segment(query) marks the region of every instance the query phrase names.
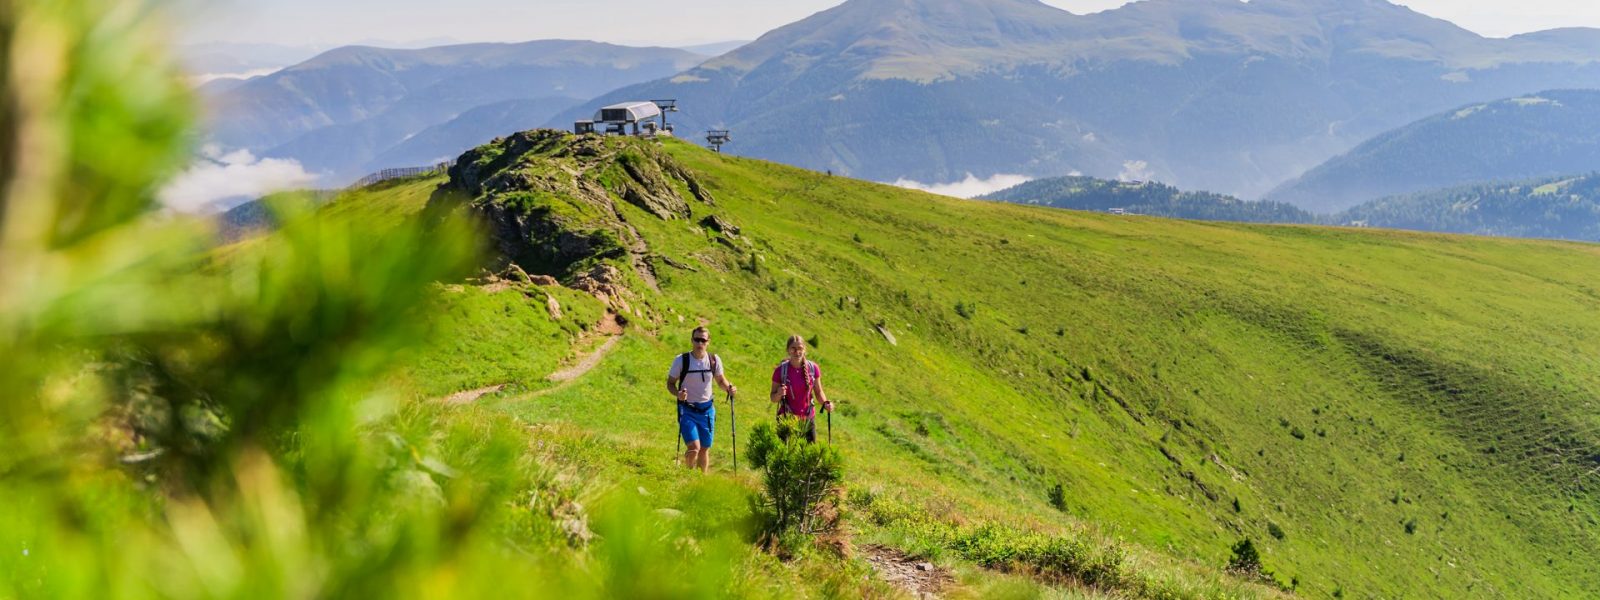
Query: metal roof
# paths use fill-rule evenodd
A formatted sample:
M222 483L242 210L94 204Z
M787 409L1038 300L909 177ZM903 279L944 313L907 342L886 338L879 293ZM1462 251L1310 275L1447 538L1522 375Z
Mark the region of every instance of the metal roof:
M595 122L636 122L661 116L661 110L655 103L646 101L626 102L603 107L594 116Z

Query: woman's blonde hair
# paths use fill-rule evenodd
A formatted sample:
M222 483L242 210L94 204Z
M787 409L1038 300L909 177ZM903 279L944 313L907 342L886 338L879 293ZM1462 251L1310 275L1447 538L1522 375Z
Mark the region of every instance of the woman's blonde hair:
M786 350L797 345L803 348L806 348L806 340L800 335L796 334L789 337L785 346L785 350Z

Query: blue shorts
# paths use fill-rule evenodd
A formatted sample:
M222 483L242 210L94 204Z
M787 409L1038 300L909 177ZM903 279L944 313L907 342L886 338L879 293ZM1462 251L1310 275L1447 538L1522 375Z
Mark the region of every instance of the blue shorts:
M715 416L715 407L710 401L704 404L704 411L699 410L692 405L678 403L678 410L680 434L686 444L698 442L703 449L711 447Z

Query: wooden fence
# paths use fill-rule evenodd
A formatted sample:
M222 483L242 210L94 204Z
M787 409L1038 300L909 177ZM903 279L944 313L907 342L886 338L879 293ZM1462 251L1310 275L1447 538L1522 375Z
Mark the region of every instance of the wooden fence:
M394 179L440 174L446 172L455 162L447 161L428 166L383 169L365 176L350 185L345 189L355 189Z

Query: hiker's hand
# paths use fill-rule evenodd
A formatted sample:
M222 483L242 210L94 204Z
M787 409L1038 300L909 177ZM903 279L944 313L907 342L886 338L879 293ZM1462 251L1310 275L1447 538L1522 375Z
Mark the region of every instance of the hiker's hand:
M826 412L833 412L833 403L830 401L823 401L823 407Z
M737 386L729 384L727 391L728 395L737 395Z
M679 388L677 396L678 401L682 402L686 402L688 399L688 393L686 388Z
M781 386L780 399L785 399L789 397L789 389L786 384Z

